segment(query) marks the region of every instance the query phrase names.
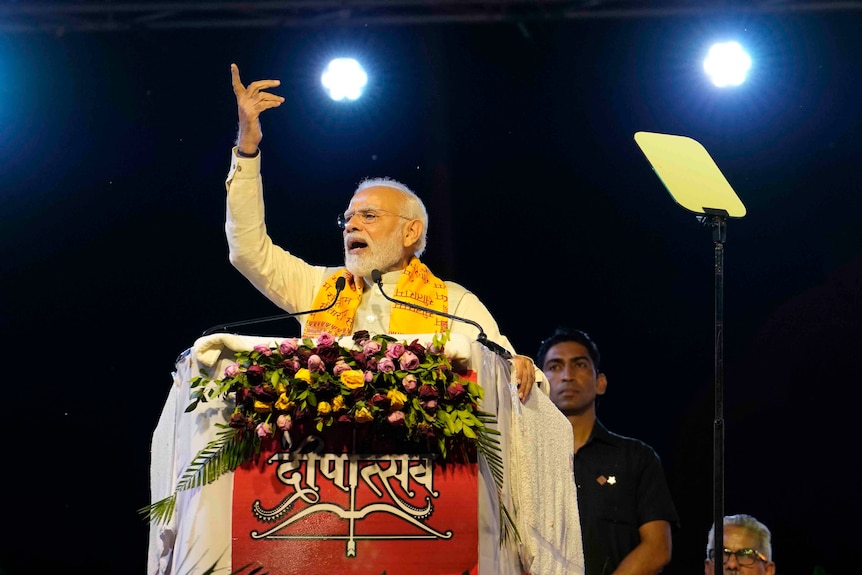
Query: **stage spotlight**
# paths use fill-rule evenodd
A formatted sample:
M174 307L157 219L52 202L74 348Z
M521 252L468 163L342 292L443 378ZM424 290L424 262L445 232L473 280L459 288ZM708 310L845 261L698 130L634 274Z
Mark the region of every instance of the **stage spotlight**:
M714 44L710 49L704 61L703 66L705 71L712 81L714 85L718 87L737 86L743 83L752 64L751 59L739 43L732 41Z
M338 101L346 99L355 100L359 98L367 82L367 74L356 60L351 58L336 58L330 62L321 77L322 84L327 90L332 99Z

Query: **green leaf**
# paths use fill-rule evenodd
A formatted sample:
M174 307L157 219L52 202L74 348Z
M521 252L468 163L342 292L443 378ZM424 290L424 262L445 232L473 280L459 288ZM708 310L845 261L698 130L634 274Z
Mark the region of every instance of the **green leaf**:
M146 520L159 524L164 524L170 519L174 512L176 503L176 493L173 493L172 495L142 508L138 509L139 514L143 515Z

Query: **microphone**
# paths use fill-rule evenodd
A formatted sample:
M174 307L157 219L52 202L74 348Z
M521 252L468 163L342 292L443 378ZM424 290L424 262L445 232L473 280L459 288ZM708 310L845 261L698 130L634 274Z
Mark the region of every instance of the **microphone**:
M332 301L326 306L321 308L292 313L287 313L260 318L235 322L213 326L202 333L202 336L207 336L217 331L231 327L268 322L281 319L285 319L316 312L325 311L333 307L337 301L340 294L346 287L346 281L345 277L341 276L336 281L335 285L336 293Z
M418 305L408 301L394 299L387 295L383 290L382 275L378 269L374 269L371 273L372 280L378 287L384 298L393 303L401 305L421 311L448 318L452 320L459 321L470 324L478 329L479 333L477 341L499 355L507 359L511 359L512 355L507 349L489 339L480 324L470 319L449 314L436 310Z

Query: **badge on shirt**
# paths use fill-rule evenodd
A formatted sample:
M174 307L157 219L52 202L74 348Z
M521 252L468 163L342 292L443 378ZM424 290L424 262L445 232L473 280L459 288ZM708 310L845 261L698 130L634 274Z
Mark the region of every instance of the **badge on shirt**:
M601 486L606 484L611 485L616 485L616 477L613 475L606 477L604 475L600 475L596 480Z

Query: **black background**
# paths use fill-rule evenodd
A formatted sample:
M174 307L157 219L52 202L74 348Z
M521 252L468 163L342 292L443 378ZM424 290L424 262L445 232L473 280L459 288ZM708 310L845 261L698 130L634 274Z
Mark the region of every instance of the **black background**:
M269 227L276 241L315 264L337 264L343 256L335 220L361 177L387 175L402 180L424 197L432 217L426 261L437 275L463 283L482 299L519 352L531 355L557 324L584 328L599 342L610 383L598 415L611 430L646 440L661 455L682 521L668 575L699 573L712 514L714 285L712 233L669 196L632 138L638 130L687 135L704 144L748 209L746 217L728 221L725 263L725 512L753 514L771 527L779 573L811 574L818 564L832 574L853 572L859 531L857 417L862 273L859 182L862 25L855 13L721 18L614 19L529 24L408 26L288 30L233 30L0 36L0 185L2 300L5 521L0 567L4 573L139 573L145 571L148 527L135 512L147 502L150 438L169 390L174 359L210 325L279 313L229 264L223 232L224 182L237 121L228 64L237 62L244 81L279 77L286 104L265 114L262 150ZM738 90L716 90L705 79L700 65L710 42L730 38L744 42L755 60L750 80ZM359 57L371 76L365 97L352 105L327 101L318 78L329 57ZM298 326L287 321L277 333L296 336Z

